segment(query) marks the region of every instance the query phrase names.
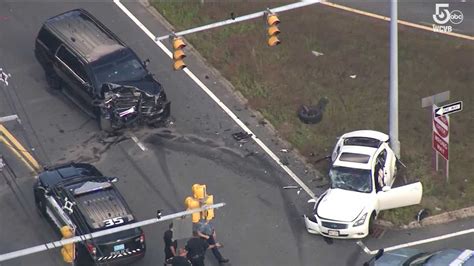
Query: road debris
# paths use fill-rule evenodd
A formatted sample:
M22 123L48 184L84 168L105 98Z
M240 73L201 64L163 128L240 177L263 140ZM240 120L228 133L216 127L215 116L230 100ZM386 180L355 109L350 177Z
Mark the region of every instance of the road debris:
M252 136L252 134L245 132L237 132L239 133L234 133L233 132L232 137L239 142L244 143L249 141L249 140Z
M280 152L287 153L288 153L288 149L281 149Z
M421 222L424 219L430 215L430 211L427 209L424 208L422 209L418 212L416 216L416 220L417 222Z
M324 55L323 53L319 52L313 50L312 53L312 54L316 56L316 57Z
M357 76L358 75L350 75L350 78L355 79Z

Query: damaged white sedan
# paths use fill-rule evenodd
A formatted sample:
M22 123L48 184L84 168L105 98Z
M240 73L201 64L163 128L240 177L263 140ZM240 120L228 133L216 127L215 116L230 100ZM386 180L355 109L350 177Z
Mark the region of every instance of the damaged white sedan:
M361 130L344 134L338 141L331 157L332 165L329 174L331 184L330 188L317 199L312 199L308 201L314 205L312 214L303 216L308 232L334 238L363 238L368 235L380 211L412 205L419 204L422 197L422 184L418 182L398 187L392 188L395 179L396 169L396 157L388 144L389 136L380 132L369 130Z

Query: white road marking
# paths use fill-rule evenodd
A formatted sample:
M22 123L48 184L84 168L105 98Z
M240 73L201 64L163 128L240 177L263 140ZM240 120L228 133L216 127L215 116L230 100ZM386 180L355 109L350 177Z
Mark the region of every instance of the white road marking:
M131 138L139 147L141 149L144 151L147 151L148 150L146 146L141 142L139 140L136 136L132 134L131 137Z
M471 233L474 233L474 228L473 228L453 233L443 235L426 239L410 242L390 247L384 248L385 252L413 246L424 244L441 240L458 236ZM363 245L362 241L358 241L357 244L369 255L374 255L376 254L378 250L371 251L364 243Z
M311 191L295 173L285 165L282 164L277 156L259 139L256 136L225 104L208 88L187 68L185 68L184 71L203 91L207 93L209 97L217 103L217 105L223 109L244 131L252 135L252 139L275 161L287 174L313 198L316 198L315 194ZM172 59L172 52L167 49L165 45L159 41L156 40L156 36L152 33L118 0L114 0L114 2L136 25L160 48Z

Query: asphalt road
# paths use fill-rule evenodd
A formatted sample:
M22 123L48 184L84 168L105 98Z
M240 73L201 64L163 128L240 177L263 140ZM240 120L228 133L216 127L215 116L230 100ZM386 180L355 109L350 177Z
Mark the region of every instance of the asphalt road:
M433 19L433 14L435 14L435 3L448 3L449 7L448 10L458 10L462 12L464 16L463 22L457 25L450 24L452 23L445 24L453 26L453 32L474 36L474 3L469 0L442 0L444 1L436 0L398 0L398 19L407 21L430 27L435 23ZM384 16L390 17L390 0L337 0L333 1L330 1L338 4Z
M285 172L252 141L241 145L231 138L231 134L242 130L183 72L172 72L170 59L126 16L111 1L91 2L44 2L36 1L22 2L0 1L0 66L12 74L10 85L0 92L0 116L16 113L22 118L22 127L12 122L6 126L34 149L36 156L44 166L73 160L93 163L105 174L121 177L117 185L139 220L153 218L157 209L163 209L165 214L184 209L183 201L190 193L192 183L205 183L217 202L226 202L227 206L217 211L216 225L219 240L225 245L221 252L232 261L229 265L360 265L367 257L353 241L326 240L306 233L301 215L305 209L308 196L303 193L297 195L295 190L283 190L282 186L295 184ZM42 22L53 15L78 7L89 10L136 51L144 59L151 58L150 70L164 86L172 103L172 123L165 129L145 129L127 133L125 137L118 139L107 137L100 133L96 124L61 94L50 90L46 83L43 71L34 58L33 47L35 37ZM9 155L11 164L18 176L8 182L0 181L0 254L59 239L38 215L34 208L31 186L34 179ZM293 154L280 152L285 147L267 126L263 126L208 68L193 56L188 56L187 65L205 84L281 158L289 163L291 169L319 195L322 191L316 173L305 171L304 165ZM387 232L379 239L367 238L369 247L373 249L406 242L440 232L457 230L458 224L442 226L434 231L415 230L409 235L403 231ZM156 224L145 228L148 246L147 256L136 265L158 265L164 258L162 235L168 224ZM11 260L1 265L63 265L57 250ZM169 32L139 3L126 3L127 8L156 35L164 35ZM129 137L132 133L148 148L144 152ZM472 248L472 236L456 242ZM217 265L212 255L208 254L207 265ZM0 144L0 154L10 154L6 148ZM440 243L431 248L444 246Z

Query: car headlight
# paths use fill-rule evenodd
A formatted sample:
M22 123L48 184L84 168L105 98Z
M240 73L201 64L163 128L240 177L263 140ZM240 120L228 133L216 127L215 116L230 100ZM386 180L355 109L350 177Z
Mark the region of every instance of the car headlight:
M367 213L364 214L357 220L356 221L353 225L353 227L359 226L363 224L364 224L365 220L367 216Z

